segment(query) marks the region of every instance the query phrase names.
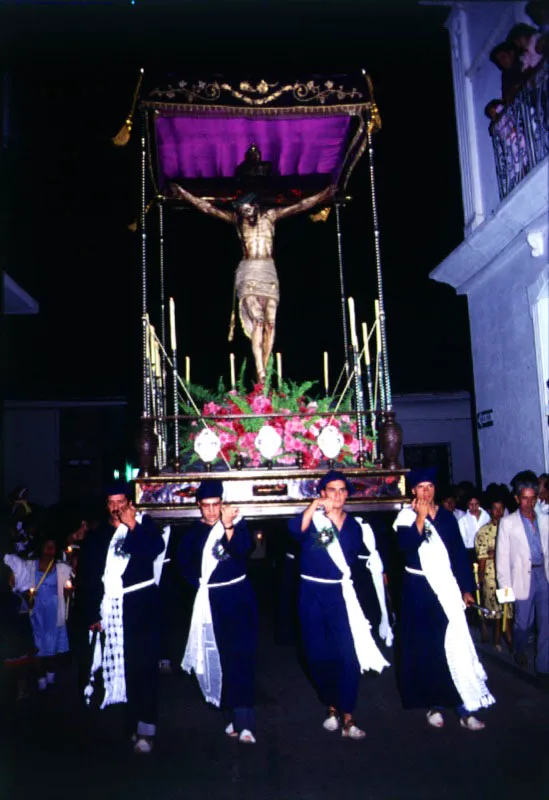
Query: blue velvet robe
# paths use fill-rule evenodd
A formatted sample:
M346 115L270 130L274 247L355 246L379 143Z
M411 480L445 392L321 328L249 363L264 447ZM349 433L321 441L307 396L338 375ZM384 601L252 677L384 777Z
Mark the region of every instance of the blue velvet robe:
M401 607L397 641L397 678L399 690L404 708L458 707L462 701L453 682L448 668L444 647L444 641L448 621L440 603L424 576L406 572L404 576ZM433 523L448 552L452 570L462 594L466 592L474 593L474 582L470 563L455 516L440 506ZM397 527L398 542L405 560L405 565L414 569L421 569L418 550L424 540L415 524L410 527Z
M317 583L300 578L298 609L301 628L302 643L310 676L322 703L327 706L333 706L342 712L352 713L356 704L360 674L360 669L348 620L347 612L340 584ZM312 523L305 532L301 531L303 514L289 522L289 531L299 545L299 574L331 580L341 580L342 575L323 546L318 543L316 529ZM362 543L362 533L359 524L347 514L338 537L346 560L351 569L355 566Z
M160 638L160 607L158 586L154 585L124 595L123 606L125 673L126 680L128 732L133 733L138 721L156 724L158 700L158 669ZM87 626L100 620L100 610L104 589L102 579L105 568L108 549L116 528L106 522L87 535L80 555L78 573L78 583L83 617ZM156 558L165 549L161 532L149 516L144 516L141 523L126 535L123 548L130 557L122 578L123 586L128 587L154 578L153 565Z
M247 578L245 580L226 587L212 588L209 593L211 612L223 676L222 683L222 706L227 710L253 707L255 703L255 679L258 626L257 604L254 592ZM227 582L246 574L247 559L252 549L252 540L246 524L242 519L235 527L233 535L229 541L226 534L220 539L226 557L219 561L210 578L210 584ZM202 555L206 541L213 527L201 521L197 521L182 535L177 557L178 567L185 580L197 590L200 580ZM231 715L230 720L239 728L238 722ZM248 728L252 722L243 725Z

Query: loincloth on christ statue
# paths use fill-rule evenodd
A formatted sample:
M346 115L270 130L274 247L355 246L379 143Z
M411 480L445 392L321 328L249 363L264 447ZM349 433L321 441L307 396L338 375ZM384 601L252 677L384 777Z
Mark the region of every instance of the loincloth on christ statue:
M250 339L254 323L259 321L263 322L266 305L268 300L274 300L278 306L280 296L278 278L273 258L266 259L245 259L241 260L236 271L235 280L235 288L239 303L239 315L244 332ZM262 318L254 320L251 315L244 301L247 297L253 297L257 302Z

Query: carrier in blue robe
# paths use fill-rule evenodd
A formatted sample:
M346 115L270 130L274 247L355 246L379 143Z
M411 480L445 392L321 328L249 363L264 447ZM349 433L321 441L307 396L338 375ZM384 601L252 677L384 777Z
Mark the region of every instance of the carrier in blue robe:
M154 735L157 720L160 634L160 603L158 586L153 584L142 589L125 594L123 602L124 652L127 704L126 709L127 733L134 734L139 725L138 733L142 735ZM100 620L100 609L103 596L103 578L108 550L115 528L108 523L104 523L87 536L80 555L78 581L85 621L88 627ZM144 516L132 531L128 531L122 548L129 557L128 563L121 580L125 588L154 579L153 566L156 557L165 549L162 534L150 517Z
M319 543L316 529L312 522L305 532L301 531L303 515L299 515L288 523L290 532L299 545L299 573L319 580L300 579L298 605L302 644L310 677L321 701L326 707L331 706L345 713L352 713L356 704L360 674L360 667L356 654L341 585L342 575L323 545ZM355 567L362 544L362 532L359 524L347 514L338 536L347 563L351 568ZM339 581L333 583L321 581Z
M256 597L249 581L245 579L227 586L213 587L209 592L209 597L216 642L220 658L222 673L222 695L221 702L227 722L232 722L236 733L246 729L255 732L255 683L258 619ZM224 533L220 541L223 553L209 580L210 584L229 582L246 575L247 560L252 548L252 540L244 520L236 524L230 541ZM177 555L178 567L185 580L197 590L200 582L203 550L213 526L198 520L182 535Z
M446 658L444 643L448 621L438 599L424 576L405 571L404 576L397 639L397 676L398 686L404 708L459 707L462 702L450 674ZM433 523L448 552L452 570L461 592L474 594L474 583L471 567L455 516L440 506ZM397 527L398 543L404 557L406 567L417 570L422 570L418 550L424 540L415 524L410 527Z

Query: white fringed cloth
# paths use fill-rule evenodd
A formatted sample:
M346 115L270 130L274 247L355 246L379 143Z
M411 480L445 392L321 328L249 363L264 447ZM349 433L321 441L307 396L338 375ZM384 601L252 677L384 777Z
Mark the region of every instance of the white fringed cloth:
M125 594L143 589L159 581L164 559L164 549L154 562L153 570L158 580L153 579L124 588L122 581L122 577L128 565L130 556L121 551L121 545L128 532L127 526L121 523L116 530L109 545L103 577L104 592L100 610L101 623L104 634L104 643L102 648L100 635L96 634L89 681L84 691L85 699L89 705L94 691L95 674L102 667L105 695L100 709L114 704L127 702L125 674L124 645L123 600ZM168 525L164 530L163 537L167 546L170 530ZM141 523L143 514L136 514L136 522ZM93 641L93 635L90 631L90 641Z
M354 645L361 672L373 670L379 673L386 667L390 666L378 648L371 634L371 624L365 617L357 597L351 577L351 573L339 541L335 534L333 540L326 546L326 551L342 574L341 586ZM315 511L312 520L314 526L319 532L331 530L334 525L322 511Z
M384 567L382 560L376 547L376 542L374 533L370 525L364 522L360 516L355 518L361 527L363 541L365 546L369 553L365 563L366 568L370 571L381 613L381 618L378 630L379 636L385 643L387 647L391 647L394 640L394 636L390 623L386 600L385 588L383 580Z
M243 301L247 297L251 296L259 298L273 299L278 304L280 298L279 285L275 264L272 258L266 259L245 259L241 260L236 271L235 280L236 293L239 300L239 312L243 330L247 336L251 337L253 326L253 320L249 315Z
M212 528L204 546L202 555L200 583L194 604L189 635L181 668L188 673L194 671L205 700L218 707L220 706L222 689L222 671L219 653L216 642L211 611L208 582L219 561L214 556L214 549L225 533L224 527L219 520ZM228 585L244 579L242 577L224 584L213 584L212 586Z
M467 711L474 711L492 705L496 701L486 686L487 676L479 660L468 628L462 595L452 570L448 552L433 523L429 519L429 537L425 539L418 549L421 571L440 603L448 620L445 638L445 654L451 677ZM410 527L415 524L417 514L410 508L405 508L399 512L393 526L395 530L399 527Z

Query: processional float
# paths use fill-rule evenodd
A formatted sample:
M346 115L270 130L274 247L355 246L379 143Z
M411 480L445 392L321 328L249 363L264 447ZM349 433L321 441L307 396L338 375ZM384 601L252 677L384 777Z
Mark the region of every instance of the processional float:
M317 478L332 466L342 470L357 489L349 504L356 510L399 508L405 500L405 471L400 468L401 431L394 414L388 361L381 256L374 169L374 136L381 124L369 76L364 71L356 76L313 77L298 81L173 80L165 85L152 85L133 98L139 118L141 150L141 215L142 416L139 445L140 473L135 482L135 504L155 516L175 519L196 516L195 491L200 481L212 476L224 482L226 499L239 504L246 517L290 516L303 508L315 494ZM268 226L279 218L317 204L323 202L314 219L325 219L331 206L335 212L341 311L342 372L335 391L329 396L326 360L324 398L306 395L312 384L296 385L282 379L280 362L271 357L261 370L261 353L270 355L273 340L255 344L254 355L260 382L247 392L242 374L237 382L232 354L230 386L206 398L204 389L191 385L189 371L179 369L175 313L177 286L167 291L165 276L165 216L185 202L234 223L243 244L243 263L249 261L247 250L257 219ZM368 154L377 297L372 300L372 323L362 323L360 344L353 299L346 297L341 217L345 205L347 186L357 162ZM150 300L150 262L153 258L158 282L154 307ZM258 289L253 274L244 277L266 307L268 290ZM242 325L249 305L238 294ZM147 233L155 213L155 242ZM126 125L133 125L133 108Z

